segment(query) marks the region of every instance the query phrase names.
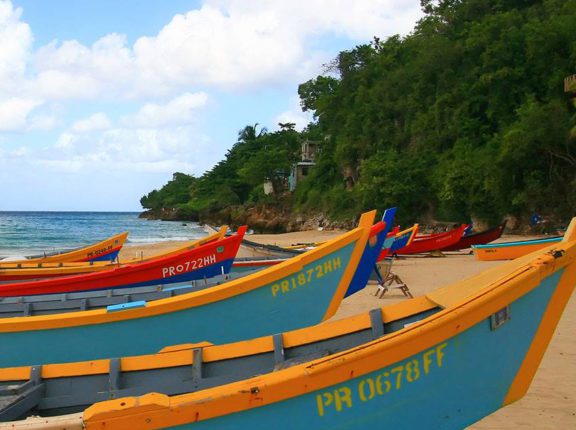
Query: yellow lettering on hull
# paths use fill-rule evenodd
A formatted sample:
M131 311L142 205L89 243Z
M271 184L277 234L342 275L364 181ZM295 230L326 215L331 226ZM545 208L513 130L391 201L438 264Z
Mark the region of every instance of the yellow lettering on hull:
M326 275L342 268L341 257L336 257L321 264L319 264L311 268L297 273L289 277L271 285L271 293L274 298L288 293L299 288L307 285L316 279L320 279Z
M441 368L444 362L445 352L448 343L443 343L415 357L378 372L377 374L362 378L353 383L347 384L338 388L326 390L316 395L317 412L320 417L324 416L331 411L338 412L354 407L354 404L368 402L376 398L384 396L392 391L399 391L408 384L414 383L432 371Z

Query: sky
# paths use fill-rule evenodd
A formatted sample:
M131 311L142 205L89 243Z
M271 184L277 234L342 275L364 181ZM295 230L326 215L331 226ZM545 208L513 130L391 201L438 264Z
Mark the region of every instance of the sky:
M161 2L154 0L0 0L0 201L0 211L141 211L140 197L167 184L175 171L200 176L223 158L245 126L255 124L276 132L279 122L293 122L300 131L312 118L300 110L297 86L319 75L337 53L371 41L375 36L384 39L395 34L408 35L422 16L419 0L173 0Z

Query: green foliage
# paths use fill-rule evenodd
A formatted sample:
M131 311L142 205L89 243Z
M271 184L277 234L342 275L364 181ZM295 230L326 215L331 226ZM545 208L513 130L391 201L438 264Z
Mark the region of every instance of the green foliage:
M340 54L330 66L339 73L338 81L315 79L300 86L303 106L316 109L318 121L314 128L331 137L316 167L325 174L314 174L314 188L328 190L347 180L356 194L357 210L396 205L412 219L427 214L454 220L468 221L472 216L494 221L509 213L522 216L534 210L562 215L575 213L572 185L575 179L575 140L569 135L575 111L561 90L563 79L576 70L576 1L547 0L543 1L426 0L421 3L426 15L418 24L413 34L403 39L396 36L383 41L377 40ZM319 198L308 184L298 197L298 206L304 208L317 205Z
M356 189L361 203L361 209L366 210L376 208L380 209L394 206L398 207L399 220L405 222L413 222L417 215L427 212L426 202L423 196L429 195L430 186L427 174L432 157L431 153L423 153L417 158L406 153L402 154L393 149L380 151L364 161L361 168L361 178Z
M177 172L173 174L172 180L170 181L159 190L154 190L141 198L140 203L146 209L158 210L164 208L173 208L186 203L190 200L190 188L197 179L192 176Z

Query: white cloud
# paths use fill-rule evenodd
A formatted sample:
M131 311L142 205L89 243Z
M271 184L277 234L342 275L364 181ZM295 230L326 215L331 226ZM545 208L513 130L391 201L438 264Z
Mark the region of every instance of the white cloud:
M404 35L411 31L417 19L422 16L419 2L414 0L372 0L368 1L330 0L308 0L304 3L300 2L288 2L284 0L269 0L265 2L258 0L206 0L206 4L224 11L230 15L260 13L267 10L272 11L287 26L291 28L294 33L302 35L308 35L326 32L341 34L359 41L369 41L374 36L386 37L399 33Z
M6 94L15 94L18 90L19 86L22 84L33 39L31 30L27 24L20 21L22 11L19 7L15 9L10 2L0 2L0 92Z
M70 126L70 131L77 133L84 133L99 130L105 130L111 128L111 121L105 113L96 113L85 119L77 121Z
M29 91L33 93L40 94L44 97L51 100L74 99L96 99L103 95L100 83L92 76L68 73L58 70L48 70L39 73L34 81L29 83Z
M126 36L117 34L109 34L96 41L91 47L87 47L74 40L59 44L55 41L40 48L36 53L34 59L34 64L37 75L35 81L31 82L31 90L36 91L52 99L90 99L97 98L104 99L116 97L120 95L125 96L131 92L132 83L137 75L131 51L126 45Z
M58 125L58 121L56 116L52 114L39 114L35 115L30 115L28 122L28 129L36 131L41 130L49 130L53 129Z
M26 158L30 153L29 149L25 147L20 147L10 150L2 150L0 147L0 160L3 159L8 159L12 160L22 158Z
M122 123L126 126L132 128L157 128L190 124L195 120L196 110L205 106L208 100L208 94L203 93L186 93L175 98L163 105L151 103L145 104L136 114L123 118Z
M28 115L32 112L32 110L41 105L42 101L35 99L31 99L11 97L7 99L0 101L0 131L17 131L25 128Z
M75 171L82 169L93 171L123 170L136 171L173 172L173 169L192 171L199 174L203 173L207 163L214 163L218 160L209 154L210 142L208 138L200 134L192 127L177 127L169 129L138 129L116 128L88 133L65 132L60 135L54 149L36 152L33 157L36 163L52 170Z
M134 52L139 68L146 71L150 80L162 83L172 81L185 85L195 84L222 85L250 85L267 81L276 81L296 64L303 54L300 37L282 23L282 18L270 10L228 13L209 6L205 6L200 9L176 16L156 37L142 37L135 43Z
M319 47L311 48L313 37L329 34L347 36L361 43L370 41L373 36L385 37L397 33L407 33L421 14L418 2L411 0L379 0L352 2L341 0L308 0L304 6L301 2L242 0L207 0L201 8L177 15L156 35L137 39L133 47L129 47L125 36L118 34L108 34L89 47L72 40L61 43L53 42L37 50L34 62L36 77L30 88L51 99L138 98L170 96L192 86L206 85L227 88L252 87L300 80L320 71L319 67L328 57Z
M55 148L65 151L69 151L73 149L74 143L75 138L74 135L68 132L64 132L59 136L55 145Z

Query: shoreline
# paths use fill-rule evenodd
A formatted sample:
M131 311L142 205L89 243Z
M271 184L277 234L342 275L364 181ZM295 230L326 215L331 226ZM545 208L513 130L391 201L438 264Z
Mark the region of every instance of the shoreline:
M576 331L576 294L573 294L567 306L531 385L525 396L517 402L499 410L468 427L474 430L511 430L520 427L545 430L576 428L576 343L573 338ZM478 261L469 252L452 252L443 257L402 257L394 261L392 269L408 286L412 294L416 297L432 291L440 287L469 277L503 263L499 261ZM393 289L380 299L375 296L376 284L371 283L364 289L345 299L331 320L344 318L407 299L399 289ZM248 236L250 240L259 243L286 246L298 243L313 243L328 240L339 235L342 231L314 231L277 234L256 234ZM141 245L124 245L119 258L129 258L139 253L157 253L178 247L179 242L160 242L160 243ZM543 236L505 235L494 243L516 240L525 240ZM250 256L251 252L241 247L238 257Z

